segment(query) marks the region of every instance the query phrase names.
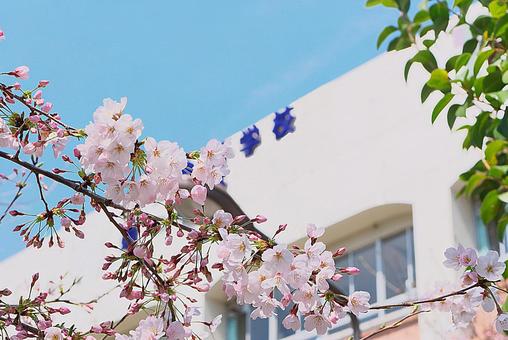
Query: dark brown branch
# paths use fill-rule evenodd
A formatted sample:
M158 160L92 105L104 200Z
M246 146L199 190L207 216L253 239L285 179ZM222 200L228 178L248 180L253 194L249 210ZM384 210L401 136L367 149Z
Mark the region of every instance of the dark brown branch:
M31 171L36 174L40 174L56 182L64 185L75 191L93 199L94 201L100 205L101 203L108 207L120 210L125 213L130 213L133 211L115 203L108 199L92 191L85 188L81 182L71 180L38 167L27 162L23 161L16 157L0 150L0 158L3 158L21 166ZM160 217L145 212L150 218L156 221L163 221ZM192 231L192 228L180 224L179 227L186 231Z

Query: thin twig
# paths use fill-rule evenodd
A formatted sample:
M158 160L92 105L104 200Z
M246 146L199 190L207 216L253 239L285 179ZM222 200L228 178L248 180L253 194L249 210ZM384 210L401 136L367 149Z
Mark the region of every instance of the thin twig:
M411 318L420 314L423 313L429 312L429 310L423 310L417 311L415 310L410 314L406 316L394 323L388 326L381 328L366 336L361 338L361 340L365 340L373 337L388 330L394 329L399 327L400 326L406 321Z
M434 298L421 300L417 301L413 301L405 302L397 304L382 305L374 306L370 307L371 310L390 309L401 307L412 307L427 303L437 302L446 300L446 298L453 296L465 294L468 290L481 286L477 282L476 284L454 292L450 293Z
M18 189L14 197L8 205L0 218L0 223L4 219L14 204L21 196L21 192L26 186L27 182L32 173L34 172L30 171L29 173L23 181L17 184L18 188Z
M43 191L42 185L40 180L40 176L38 175L36 175L36 181L38 188L40 197L44 204L45 205L46 213L49 213L50 209L49 210L49 206L44 196ZM36 165L37 167L37 161L32 156L32 161L35 167Z

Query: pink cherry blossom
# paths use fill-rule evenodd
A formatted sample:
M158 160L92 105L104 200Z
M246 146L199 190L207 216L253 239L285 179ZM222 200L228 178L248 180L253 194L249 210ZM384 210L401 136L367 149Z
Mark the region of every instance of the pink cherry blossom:
M349 310L354 314L358 316L359 316L360 313L364 313L367 312L370 307L369 301L370 299L370 295L368 292L362 291L355 291L357 292L353 292L349 298L348 305Z
M321 237L324 233L324 229L323 228L319 228L314 224L308 224L307 227L307 236L310 238L317 238Z
M315 314L309 314L311 315L305 317L304 322L304 329L309 332L313 331L315 329L318 335L322 335L326 333L328 329L332 326L331 322L323 315L318 313L313 313Z
M291 313L284 318L282 322L283 326L287 329L290 329L296 332L296 331L300 330L301 326L300 318L295 314Z
M233 216L229 213L223 211L225 210L217 210L214 214L212 220L213 224L219 228L224 228L230 226L233 221Z
M49 327L44 330L44 339L47 340L62 340L65 338L64 337L60 328L56 327Z
M168 339L181 340L185 340L186 334L184 327L181 322L177 321L172 321L169 325L166 330L166 335Z
M495 321L495 327L497 332L501 334L504 334L504 331L508 331L508 315L507 313L503 313L499 315L498 316Z
M476 267L476 272L481 276L490 281L494 282L502 279L502 275L505 271L506 267L505 263L499 261L499 254L494 251L488 251L487 254L478 258L478 263Z
M457 270L461 267L460 258L461 255L464 251L465 250L463 246L459 244L457 248L455 248L451 247L446 249L444 254L446 258L446 259L443 263L445 266L453 269Z

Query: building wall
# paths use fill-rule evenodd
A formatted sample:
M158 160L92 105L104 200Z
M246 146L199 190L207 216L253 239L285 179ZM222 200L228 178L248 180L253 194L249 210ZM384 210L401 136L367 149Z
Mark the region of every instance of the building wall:
M231 137L238 156L231 161L231 174L226 180L229 193L249 215L263 214L270 220L259 228L270 236L281 223L288 223L287 231L278 238L279 243L296 242L304 237L306 224L310 222L331 229L325 234L329 241L337 244L388 217L393 217L402 211L411 214L414 229L417 291L418 295L425 295L437 279L454 279L454 274L441 265L443 249L458 242L474 243L471 212L467 202L456 201L453 194L458 175L469 168L479 157L478 152L461 150L462 132L449 132L443 115L433 127L430 122L431 105L438 97L435 93L426 105L419 104L419 89L425 79L417 64L406 84L402 75L403 65L413 51L383 55L291 103L296 120L296 131L277 142L272 132L273 114L256 123L260 130L262 143L248 159L239 151L241 131ZM110 289L111 283L100 280L102 258L110 252L101 245L106 241L118 237L103 215L91 213L83 230L88 234L85 241L66 236L68 248L36 251L26 250L0 263L0 272L10 274L0 276L0 286L26 287L31 275L38 270L45 274L42 279L53 279L64 271L70 276L84 276L83 282L73 294L74 298L82 301ZM447 339L449 316L429 312L419 317L418 322L384 337L414 339ZM126 303L116 298L117 290L100 302L92 314L82 314L78 323L84 325L121 316ZM218 287L197 303L204 308L208 320L225 307ZM438 49L444 55L457 48L450 37ZM224 327L220 327L216 339L224 339ZM176 246L166 252L178 251Z

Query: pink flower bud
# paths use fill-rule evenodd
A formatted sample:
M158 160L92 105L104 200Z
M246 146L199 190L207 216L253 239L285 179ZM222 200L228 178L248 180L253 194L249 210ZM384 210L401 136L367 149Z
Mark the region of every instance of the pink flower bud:
M133 254L137 257L141 259L147 257L147 251L146 247L142 246L136 246L133 251Z
M334 252L333 257L339 257L343 255L344 255L347 250L345 247L342 247L338 249Z
M261 215L257 215L253 220L254 222L259 223L263 223L267 221L267 218L266 217Z
M333 281L337 281L341 279L343 276L342 274L338 273L337 273L333 275L332 278Z
M41 112L42 111L46 113L49 113L51 110L53 106L54 105L50 102L46 102L41 108Z
M340 272L343 273L350 275L355 275L361 272L360 271L358 268L354 267L345 267L340 269Z
M32 116L28 116L30 117L28 118L31 122L36 123L41 121L41 119L39 115L30 115Z
M43 88L47 86L49 83L49 81L47 80L40 80L38 84L39 89L40 88Z
M0 30L0 40L4 40L5 38L5 36L4 31Z
M81 154L79 150L76 148L74 148L73 151L74 156L79 159L80 157L81 159Z
M247 216L245 215L240 215L236 216L233 220L232 224L238 224L247 218Z
M73 195L70 200L71 203L77 205L82 205L84 202L84 196L82 194L76 193L78 194Z
M191 197L193 201L200 205L204 205L207 195L207 189L203 186L199 185L195 185L191 190Z
M15 70L8 73L8 74L13 76L24 80L28 79L29 75L29 68L26 66L20 66L16 68L15 69Z
M64 315L70 313L70 309L66 307L60 307L58 310L60 314Z

